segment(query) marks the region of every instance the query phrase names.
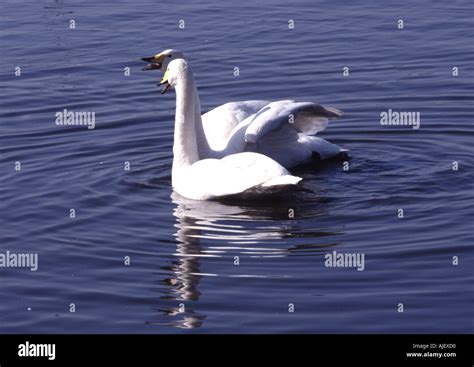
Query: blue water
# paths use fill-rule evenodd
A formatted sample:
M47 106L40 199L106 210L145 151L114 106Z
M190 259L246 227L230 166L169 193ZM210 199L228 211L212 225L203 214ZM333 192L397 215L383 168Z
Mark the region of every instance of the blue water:
M126 333L220 332L389 333L473 333L473 186L474 14L472 1L366 2L251 2L137 2L2 1L0 16L1 31L0 96L0 252L38 253L39 267L36 273L24 268L0 268L0 333ZM186 201L172 196L171 180L174 92L161 96L156 85L162 72L142 72L142 58L172 47L185 52L194 68L204 112L228 101L252 99L316 101L339 108L346 114L319 135L352 151L347 172L340 161L310 165L293 171L304 178L300 189L272 201L219 203ZM96 129L55 125L55 113L64 109L96 112ZM389 110L421 112L420 129L380 125L380 112ZM364 253L365 269L325 267L325 253ZM397 29L397 19L404 19L404 29ZM295 29L288 29L289 18L295 21ZM69 29L70 19L76 20L76 29ZM177 27L180 19L185 20L185 29ZM343 76L343 67L349 67L349 76ZM15 76L15 67L21 67L21 76ZM240 76L234 76L234 67L240 67ZM76 209L76 218L70 218L70 209ZM398 218L398 209L403 209L405 218Z

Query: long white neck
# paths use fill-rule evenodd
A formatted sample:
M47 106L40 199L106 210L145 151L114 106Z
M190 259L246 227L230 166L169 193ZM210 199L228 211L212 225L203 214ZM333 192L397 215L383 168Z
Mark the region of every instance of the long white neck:
M199 157L200 159L209 158L211 153L211 149L208 142L205 134L203 125L201 117L201 108L200 101L197 88L195 86L195 127L198 150Z
M196 126L195 103L196 96L194 79L192 73L189 68L185 70L181 70L179 83L175 85L176 95L176 102L175 125L173 152L174 155L172 173L174 175L181 169L189 166L199 160L196 137L195 124Z

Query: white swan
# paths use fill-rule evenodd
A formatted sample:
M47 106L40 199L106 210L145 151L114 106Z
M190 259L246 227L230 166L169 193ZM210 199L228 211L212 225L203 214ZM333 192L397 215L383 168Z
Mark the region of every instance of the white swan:
M204 200L229 196L246 196L264 193L271 193L297 184L302 178L293 176L282 166L270 158L258 153L246 152L229 155L221 159L207 159L199 160L196 133L196 125L201 124L200 115L195 113L197 96L194 78L190 67L185 59L177 59L170 62L161 83L165 85L164 93L174 86L176 93L176 104L172 175L172 186L177 193L187 198L198 200Z
M343 113L335 108L325 107L309 102L297 102L290 100L272 102L261 100L249 100L251 101L230 102L216 108L202 115L200 124L196 124L199 158L222 158L230 154L246 151L258 152L272 158L287 168L307 162L316 156L320 159L326 159L341 155L346 156L349 151L313 135L327 128L328 119L340 117ZM166 70L169 62L178 59L185 59L184 55L178 50L169 49L149 58L142 59L150 63L143 70L161 69ZM196 88L195 113L201 115L200 103Z

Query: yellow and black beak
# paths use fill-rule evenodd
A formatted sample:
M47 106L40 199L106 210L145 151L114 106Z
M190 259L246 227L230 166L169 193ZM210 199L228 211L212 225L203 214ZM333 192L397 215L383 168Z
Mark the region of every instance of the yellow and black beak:
M163 62L163 61L167 55L163 55L162 53L149 57L142 58L142 60L148 63L150 63L143 68L144 71L148 70L152 70L161 69Z
M167 93L170 88L171 88L171 84L169 83L168 76L168 71L166 71L162 79L158 85L158 86L166 84L165 85L165 86L161 93L162 94L163 94Z

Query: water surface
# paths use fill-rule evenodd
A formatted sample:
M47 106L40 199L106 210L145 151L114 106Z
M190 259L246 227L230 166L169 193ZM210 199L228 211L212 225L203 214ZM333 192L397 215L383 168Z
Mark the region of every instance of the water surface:
M39 257L39 271L0 267L0 333L62 333L77 332L110 333L237 332L370 333L374 332L473 333L473 274L472 270L473 166L473 2L360 3L326 2L224 2L155 3L150 1L104 3L57 1L4 1L1 6L0 123L0 252L36 252ZM228 101L251 99L297 99L335 106L346 113L340 121L334 121L321 136L352 151L347 172L340 161L309 165L294 171L305 179L300 189L276 200L255 202L194 202L172 195L171 176L174 92L161 97L157 84L160 72L142 72L141 58L171 47L186 52L195 72L204 112ZM64 109L96 112L96 129L55 125L55 113ZM421 128L380 126L380 112L389 110L421 112ZM364 253L366 270L324 267L325 253ZM397 19L404 19L404 29L397 29ZM15 76L15 67L21 67L21 76ZM398 218L398 209L404 209L404 218ZM177 27L181 19L185 21L185 29ZM73 18L77 28L68 28ZM347 65L350 76L342 76ZM291 18L295 29L287 27Z

